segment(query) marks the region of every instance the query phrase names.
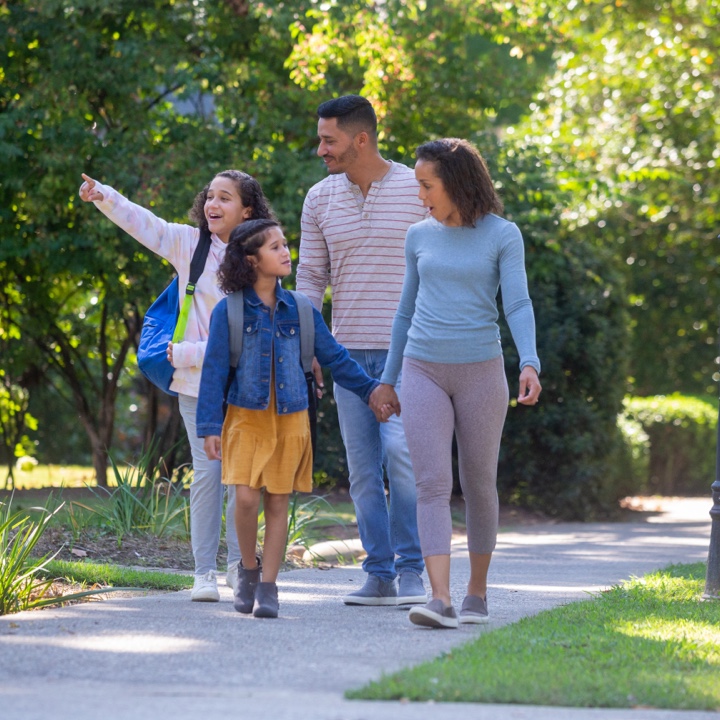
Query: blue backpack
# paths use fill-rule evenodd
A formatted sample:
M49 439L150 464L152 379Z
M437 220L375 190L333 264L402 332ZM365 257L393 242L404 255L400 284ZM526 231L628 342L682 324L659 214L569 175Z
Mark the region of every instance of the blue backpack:
M180 342L183 338L196 285L204 269L211 242L209 230L202 230L199 242L191 259L189 281L186 287L182 308L179 308L179 282L176 276L150 307L144 317L137 354L138 368L150 382L169 395L176 396L176 392L170 390L174 369L167 358L167 347L169 342Z

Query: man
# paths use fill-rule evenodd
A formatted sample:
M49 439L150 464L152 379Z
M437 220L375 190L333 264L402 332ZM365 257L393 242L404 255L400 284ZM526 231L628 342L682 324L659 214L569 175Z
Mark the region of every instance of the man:
M427 215L418 195L418 185L411 168L383 159L377 147L377 118L370 103L360 96L348 95L325 102L318 107L318 154L324 161L330 175L309 190L303 207L299 265L297 272L297 289L307 294L320 310L328 283L333 290L332 332L371 377L381 378L390 342L391 327L400 296L405 267L404 242L407 228ZM352 394L335 385L334 393L349 467L350 491L355 507L361 540L367 555L362 568L369 574L362 588L342 598L347 605L403 605L427 602L421 575L424 568L417 530L415 482L400 418L395 415L386 423L379 423L370 408ZM383 466L387 471L389 487L389 509L385 493Z

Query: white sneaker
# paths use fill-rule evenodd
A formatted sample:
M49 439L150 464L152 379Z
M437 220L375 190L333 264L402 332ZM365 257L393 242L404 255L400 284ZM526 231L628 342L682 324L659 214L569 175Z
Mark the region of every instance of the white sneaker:
M194 587L191 592L191 601L198 602L218 602L220 598L217 586L216 571L210 570L204 575L194 575Z
M226 585L231 588L235 591L236 584L238 579L238 565L239 561L234 561L228 565L226 577Z

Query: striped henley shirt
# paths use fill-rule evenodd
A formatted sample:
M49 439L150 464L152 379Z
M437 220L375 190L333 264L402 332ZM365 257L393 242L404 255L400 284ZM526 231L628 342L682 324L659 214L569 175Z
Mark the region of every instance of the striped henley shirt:
M350 349L389 349L392 324L401 293L405 268L404 246L406 231L410 226L426 217L426 211L418 197L418 186L413 170L399 163L391 163L389 170L381 180L372 183L365 198L358 186L350 181L345 173L329 176L312 187L307 194L302 211L300 254L296 280L296 288L307 295L319 310L329 284L332 289L332 332L338 342Z

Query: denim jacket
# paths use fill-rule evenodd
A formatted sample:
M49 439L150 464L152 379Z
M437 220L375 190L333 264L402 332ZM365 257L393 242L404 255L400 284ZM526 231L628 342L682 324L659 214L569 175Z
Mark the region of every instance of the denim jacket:
M290 293L278 287L276 308L273 315L251 287L244 290L244 304L243 348L235 376L228 391L227 403L249 409L267 409L270 397L270 382L274 375L277 411L280 415L306 410L308 406L307 385L301 364L299 317L295 300ZM209 335L202 371L196 417L198 437L220 435L223 423L223 408L224 394L230 372L230 356L227 299L221 299L212 312ZM334 339L319 312L313 307L315 331L315 355L320 365L330 369L334 382L358 395L365 403L379 383L368 376L358 364L350 358L347 350Z

